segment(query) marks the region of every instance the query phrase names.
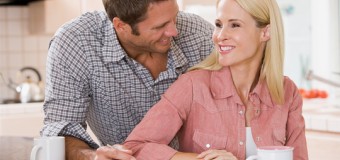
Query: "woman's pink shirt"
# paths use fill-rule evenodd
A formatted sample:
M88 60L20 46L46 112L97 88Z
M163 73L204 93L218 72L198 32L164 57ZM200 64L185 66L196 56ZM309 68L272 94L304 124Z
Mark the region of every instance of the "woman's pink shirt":
M242 102L235 89L229 68L226 67L218 71L199 70L189 72L183 75L169 88L156 105L152 107L141 122L132 132L127 139L124 145L133 150L134 154L138 160L165 160L170 159L177 151L167 145L174 137L177 134L179 141L179 152L189 152L200 153L209 149L219 149L229 151L240 160L245 159L246 150L245 107ZM268 89L266 83L259 83L249 95L249 101L253 104L254 112L254 116L250 124L254 140L257 146L269 146L273 145L282 146L290 146L294 147L294 160L307 160L308 158L305 134L305 126L304 119L302 115L302 99L295 84L288 78L284 76L285 103L282 105L276 105L272 100Z

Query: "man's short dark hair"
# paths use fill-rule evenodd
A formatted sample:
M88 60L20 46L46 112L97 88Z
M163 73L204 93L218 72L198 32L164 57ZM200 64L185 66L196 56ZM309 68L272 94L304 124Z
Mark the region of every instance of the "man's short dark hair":
M130 25L132 29L132 34L139 35L139 30L138 32L137 24L147 18L146 15L148 8L151 3L155 3L163 1L167 1L165 0L102 0L107 14L110 20L112 21L114 17L118 17L119 18L124 22Z

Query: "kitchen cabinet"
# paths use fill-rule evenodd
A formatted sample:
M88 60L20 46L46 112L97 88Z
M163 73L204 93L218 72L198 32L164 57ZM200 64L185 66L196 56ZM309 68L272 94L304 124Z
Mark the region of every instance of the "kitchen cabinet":
M19 103L17 104L3 104L5 105L0 104L0 136L9 136L14 137L12 136L23 137L40 137L40 130L42 129L43 125L44 114L43 109L43 103ZM87 130L90 135L93 139L93 140L99 144L98 140L90 128L88 126Z
M103 11L105 10L103 4L101 0L81 0L82 6L82 13L89 12L97 10L99 11L99 10Z
M203 5L211 5L215 6L217 4L217 0L182 0L182 4L184 8L184 10L186 6L191 5L198 5L196 4Z
M25 103L23 104L20 103L16 104L10 104L0 105L0 136L16 136L33 137L37 137L40 135L39 133L43 125L43 116L44 118L43 109L43 103Z
M79 16L83 13L96 10L104 10L104 8L101 0L47 0L43 1L34 1L28 4L29 24L29 30L31 34L54 34L59 27L68 21Z
M338 105L340 101L336 101L329 99L304 99L303 106L302 111L303 109L303 115L305 120L306 128L306 129L310 130L328 132L340 133L340 126L338 125L340 122L340 109Z
M55 33L58 28L63 24L68 21L78 16L82 13L81 8L81 1L79 0L46 0L44 1L36 1L29 3L28 7L29 21L29 25L28 23L30 33L33 34L51 34Z
M105 10L101 0L46 0L42 1L33 1L28 4L29 23L28 25L30 34L54 34L59 27L68 21L79 16L83 13L92 11L97 10ZM183 0L179 1L179 5L183 7L184 10L186 6L201 4L199 5L208 5L215 6L217 1L197 0Z
M307 144L308 150L309 160L339 160L340 158L340 153L339 155L340 150L339 145L340 147L340 133L324 132L307 130L306 133Z

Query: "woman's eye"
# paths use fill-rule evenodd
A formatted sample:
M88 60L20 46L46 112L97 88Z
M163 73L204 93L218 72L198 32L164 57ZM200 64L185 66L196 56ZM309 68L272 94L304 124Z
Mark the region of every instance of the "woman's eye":
M219 23L215 23L215 27L220 28L223 26Z
M240 27L240 25L236 23L234 23L230 26L233 28Z

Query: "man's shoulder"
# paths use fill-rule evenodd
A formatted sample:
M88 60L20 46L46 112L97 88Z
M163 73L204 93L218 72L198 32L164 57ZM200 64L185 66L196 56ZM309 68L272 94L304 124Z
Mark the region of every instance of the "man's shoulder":
M199 16L191 13L188 13L180 11L178 14L177 19L177 28L179 31L181 35L181 33L188 34L212 34L213 29L214 29L213 25L206 20Z
M97 32L105 28L108 24L108 19L104 11L94 11L92 12L87 12L83 14L78 17L71 20L65 23L56 31L55 35L61 35L65 34L70 35L76 35L83 34L89 32Z

